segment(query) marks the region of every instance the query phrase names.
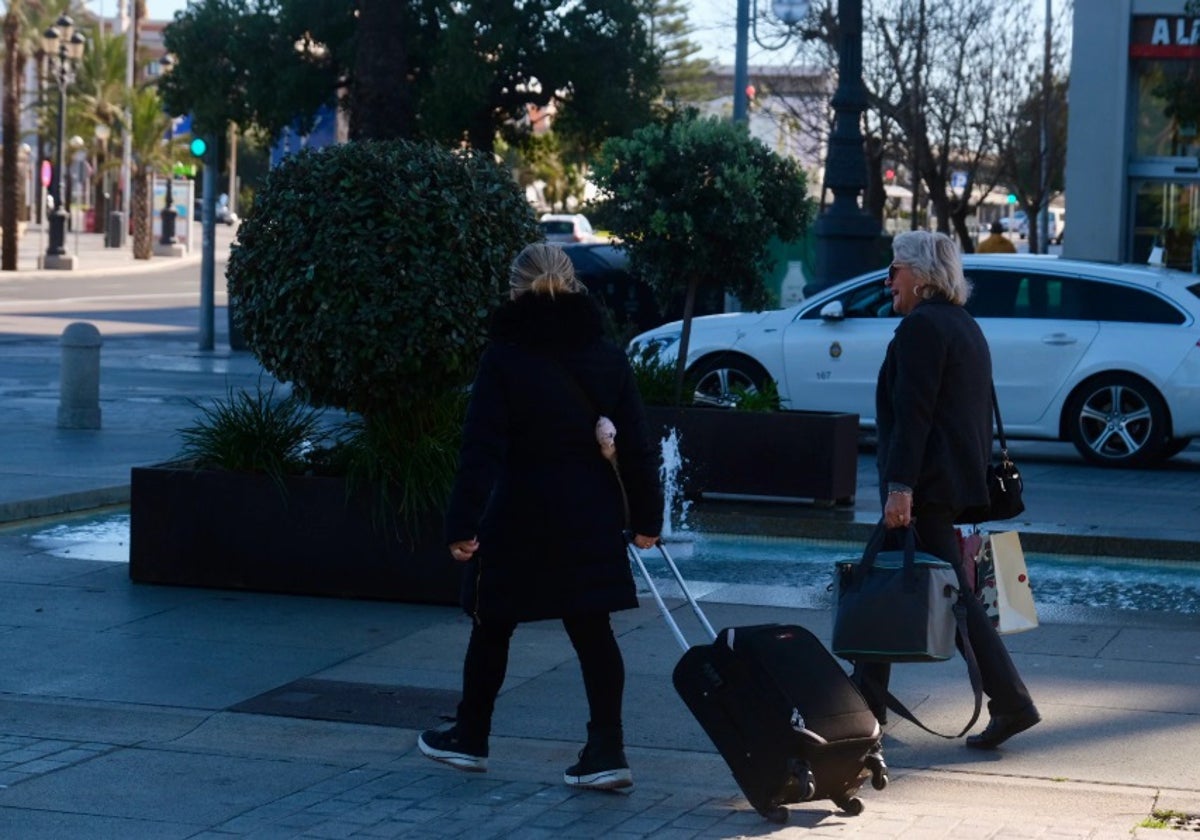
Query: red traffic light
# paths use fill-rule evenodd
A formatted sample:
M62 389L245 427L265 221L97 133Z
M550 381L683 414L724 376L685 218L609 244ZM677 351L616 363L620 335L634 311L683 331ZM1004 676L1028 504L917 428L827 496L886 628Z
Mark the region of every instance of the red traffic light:
M884 174L886 181L893 181L895 178L895 171L892 169L887 169Z
M756 87L752 84L748 84L745 90L747 99L754 100L756 93Z

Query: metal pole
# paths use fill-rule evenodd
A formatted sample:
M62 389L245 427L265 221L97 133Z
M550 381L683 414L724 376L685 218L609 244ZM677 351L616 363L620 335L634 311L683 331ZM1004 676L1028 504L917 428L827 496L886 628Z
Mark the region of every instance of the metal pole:
M66 212L63 208L62 193L63 176L65 169L66 65L67 54L65 45L60 45L57 71L58 99L56 164L52 175L51 190L55 205L54 209L50 215L50 239L46 255L57 257L66 255L65 240Z
M1040 163L1039 210L1037 219L1039 252L1048 253L1049 225L1048 209L1049 201L1049 133L1051 66L1051 0L1046 0L1045 7L1043 69L1043 91L1039 158Z
M203 159L202 235L200 305L200 333L199 350L212 351L215 346L215 301L215 197L217 173L217 143L215 139L209 145Z
M746 122L748 118L748 48L750 17L750 0L737 0L736 19L736 35L733 106L733 122Z
M238 144L237 127L236 123L231 123L228 130L229 144L228 174L229 182L228 192L229 200L229 210L231 214L236 213L238 202L237 175L237 152Z
M835 113L834 125L830 135L826 166L826 184L833 194L833 201L815 223L816 247L815 278L807 294L878 267L881 262L877 247L880 230L878 223L859 206L859 198L867 186L867 173L861 117L866 107L866 92L862 79L862 0L838 0L839 40L839 77L832 103Z
M122 154L122 211L124 215L124 224L128 225L130 216L131 169L132 153L132 110L127 106L124 110L125 129L123 133ZM125 81L127 93L132 95L134 80L135 54L135 28L137 24L135 0L129 0L130 12L126 29L127 52L126 61L126 77ZM125 0L121 0L123 13L125 9Z

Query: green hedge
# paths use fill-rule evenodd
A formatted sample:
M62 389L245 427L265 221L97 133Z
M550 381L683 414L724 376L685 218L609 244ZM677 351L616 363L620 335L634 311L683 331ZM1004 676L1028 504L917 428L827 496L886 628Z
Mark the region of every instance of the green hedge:
M487 156L403 141L347 143L291 156L269 174L239 232L227 269L230 304L249 348L274 377L289 382L314 406L334 406L368 415L385 413L469 382L486 339L486 319L506 285L509 262L524 245L539 238L533 213L514 180Z

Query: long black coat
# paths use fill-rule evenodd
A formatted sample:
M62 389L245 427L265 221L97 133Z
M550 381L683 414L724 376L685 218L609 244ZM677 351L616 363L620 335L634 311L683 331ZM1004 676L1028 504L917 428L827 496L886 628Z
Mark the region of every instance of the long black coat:
M616 472L600 452L595 435L595 422L601 414L614 421L619 464L630 507L630 528L639 534L658 535L662 524L662 494L658 474L659 454L648 433L642 404L624 351L602 337L600 310L583 294L559 294L556 298L528 293L498 309L474 384L464 429L459 468L446 517L447 543L478 537L480 545L464 574L463 608L475 617L525 621L634 608L638 602L622 534L626 518Z
M885 502L888 482L898 482L914 489L914 506L933 505L945 507L956 515L965 508L988 503L986 472L992 450L991 363L988 345L974 318L963 308L940 297L920 302L900 323L889 346L878 378L876 396L880 492Z

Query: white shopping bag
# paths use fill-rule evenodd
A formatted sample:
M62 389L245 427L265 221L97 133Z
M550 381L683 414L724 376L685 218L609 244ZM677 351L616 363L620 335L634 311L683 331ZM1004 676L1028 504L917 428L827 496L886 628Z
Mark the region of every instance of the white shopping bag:
M976 569L976 592L1000 634L1016 633L1038 627L1038 618L1025 560L1018 533L1013 531L985 534Z

